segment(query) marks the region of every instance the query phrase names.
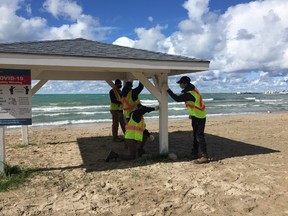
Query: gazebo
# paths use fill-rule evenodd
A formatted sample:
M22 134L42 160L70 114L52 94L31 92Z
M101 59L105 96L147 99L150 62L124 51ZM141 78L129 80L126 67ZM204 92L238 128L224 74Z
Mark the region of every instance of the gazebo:
M31 79L38 81L31 91L33 96L48 80L105 80L111 87L113 84L112 80L119 79L124 81L129 80L139 80L159 102L159 136L160 154L164 153L168 153L168 96L166 91L162 86L168 82L168 77L170 76L209 70L209 61L161 53L109 44L78 38L78 39L38 41L27 42L5 43L0 44L0 68L11 69L26 69L31 70ZM22 126L22 134L23 142L28 143L28 126ZM5 142L0 140L4 154L3 142Z

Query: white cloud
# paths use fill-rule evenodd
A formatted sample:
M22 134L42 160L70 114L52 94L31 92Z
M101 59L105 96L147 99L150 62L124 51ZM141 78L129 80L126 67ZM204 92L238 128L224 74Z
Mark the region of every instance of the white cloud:
M83 14L82 7L77 4L76 1L68 0L46 0L43 4L43 8L54 16L59 19L63 17L68 19L67 22L59 26L49 26L48 21L42 17L30 17L33 12L29 4L28 4L23 0L0 0L0 42L28 41L48 39L65 39L82 37L83 38L95 40L104 40L106 37L114 28L110 27L102 27L98 19L93 17L90 15ZM25 12L29 17L20 16L17 12L21 10Z
M235 7L231 7L221 18L226 23L226 47L220 52L215 54L215 57L220 57L222 60L219 65L211 63L216 67L223 68L222 70L232 71L243 70L263 69L268 70L276 70L285 66L281 64L283 61L283 53L287 52L288 46L285 42L287 36L285 33L288 26L288 18L284 9L288 7L288 2L284 1L256 1L248 4L239 5ZM239 40L239 34L246 33L246 38L244 41L242 36Z
M57 18L61 16L74 20L75 20L80 17L82 13L82 9L81 6L78 5L77 2L70 0L46 0L43 4L44 9L48 12L52 14L53 16Z
M165 37L165 35L161 33L161 30L166 28L165 27L157 25L155 28L150 28L152 29L147 30L143 28L139 28L135 29L135 31L139 38L139 40L135 41L134 47L137 48L144 48L150 50L159 51L163 51L163 45L162 41L164 41Z
M153 28L147 29L143 28L139 28L135 29L135 31L139 39L137 40L133 40L126 37L122 37L113 42L113 44L142 49L161 52L166 52L167 48L167 44L165 39L165 35L161 33L161 29L162 30L168 27L167 26L163 26L157 25Z
M203 86L206 78L211 83L213 79L212 77L217 78L213 82L222 85L222 89L250 87L253 91L266 85L272 88L278 88L279 81L271 82L271 77L277 79L288 74L288 18L287 13L288 1L276 0L257 0L244 4L240 4L231 7L223 14L218 14L209 10L209 0L186 0L182 6L186 9L188 15L187 19L180 21L178 26L178 30L170 35L164 36L161 28L154 27L149 29L141 28L134 29L138 37L134 42L129 40L130 45L137 48L142 48L174 54L211 60L210 68L212 72L196 74L203 79L194 81ZM249 85L245 79L249 71L256 71L258 77L248 80L255 85ZM282 82L281 86L288 88L287 83ZM221 71L221 76L219 76L220 72L216 73L212 71ZM120 45L126 45L124 40L123 44L117 43ZM263 76L264 70L267 74ZM280 76L278 72L284 73ZM260 81L266 83L261 85ZM190 76L194 77L194 73ZM262 76L261 80L258 76Z
M16 12L21 9L21 5L22 1L12 0L1 0L0 3L0 41L20 41L31 40L31 38L35 38L39 39L39 38L47 23L45 19L38 17L34 17L26 19L27 18L21 17L16 15Z
M129 38L125 37L121 37L119 38L115 41L112 43L115 45L121 44L123 46L130 47L134 47L135 41Z
M48 28L46 33L43 37L43 39L60 39L73 38L77 38L82 37L87 39L102 40L105 38L106 34L109 30L109 28L102 28L97 20L92 17L88 15L80 15L82 16L78 17L76 22L72 24L65 24L59 27L54 27Z
M55 27L47 28L47 31L43 39L56 39L77 38L82 37L87 39L100 40L105 39L106 34L112 29L108 27L105 28L101 27L99 20L89 15L82 14L82 7L78 5L76 1L68 0L46 0L42 6L55 17L58 18L61 16L66 17L74 21L74 23L70 24L65 24L59 27Z
M149 16L148 19L149 22L153 22L153 20L154 20L152 16Z
M287 13L288 1L280 0L255 0L245 4L239 4L231 7L222 14L209 10L209 0L182 0L182 6L187 10L187 17L178 23L178 30L168 35L163 34L172 27L164 24L156 24L151 28L135 27L137 38L119 37L113 44L174 54L211 60L210 71L203 73L197 73L189 75L201 90L207 92L238 90L267 90L288 89L288 18ZM39 10L43 15L31 17L34 13L26 0L0 0L0 42L52 39L60 39L81 37L94 40L103 40L114 28L101 26L99 19L84 13L82 7L74 0L46 0L43 4L44 12ZM62 22L61 26L52 26L44 17L49 13ZM93 87L85 88L86 83L79 82L76 84L72 82L71 88L83 85L85 87L77 87L75 91L93 91ZM53 82L43 89L49 91L54 87L61 91L65 91ZM179 89L173 76L171 80L171 88ZM101 87L98 91L103 91L106 87L105 82ZM147 20L154 24L154 20L151 15ZM250 71L254 71L252 77Z
M183 7L188 11L188 15L191 21L192 20L202 22L203 15L208 12L208 6L209 0L189 0L184 2Z

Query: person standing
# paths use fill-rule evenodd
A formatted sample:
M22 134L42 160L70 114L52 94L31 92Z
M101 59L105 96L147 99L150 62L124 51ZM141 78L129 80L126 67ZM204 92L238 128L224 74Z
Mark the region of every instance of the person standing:
M139 94L140 94L144 87L142 83L140 81L138 87L132 89L133 85L131 81L127 81L122 91L122 103L125 117L127 122L128 122L130 117L130 113L134 110L137 105L140 104Z
M113 151L114 150L110 151L105 160L107 162L111 161L109 160L120 158L124 160L132 160L137 158L137 156L140 157L145 153L144 147L147 140L152 141L154 140L154 136L146 129L146 124L143 116L146 113L159 110L159 106L153 107L147 107L140 104L138 104L136 110L132 111L130 117L129 121L126 125L125 140L125 144L127 144L129 150L129 154L123 155L125 154L119 154Z
M189 113L189 117L191 121L193 132L193 142L192 151L191 156L192 154L192 160L196 160L195 163L205 163L209 162L207 150L207 146L204 133L206 121L206 110L204 102L201 95L197 89L194 85L190 83L191 79L187 76L183 76L177 82L182 90L182 94L178 96L178 95L174 94L172 90L168 88L167 93L177 102L185 102L186 107Z
M109 94L111 103L110 104L110 111L112 115L112 131L113 141L118 142L124 141L124 138L120 139L118 135L118 131L119 125L120 123L120 125L124 135L125 133L125 124L126 124L123 112L122 101L121 103L122 98L121 87L122 89L122 84L121 80L117 79L115 81L115 86L110 90Z

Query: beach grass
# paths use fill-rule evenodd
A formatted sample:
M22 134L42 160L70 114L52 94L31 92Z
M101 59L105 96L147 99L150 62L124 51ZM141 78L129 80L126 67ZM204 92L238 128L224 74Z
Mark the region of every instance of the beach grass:
M25 182L32 172L33 171L27 168L23 168L17 165L11 166L13 165L5 164L4 173L1 173L0 176L0 191L6 191L13 188L16 188L21 185Z

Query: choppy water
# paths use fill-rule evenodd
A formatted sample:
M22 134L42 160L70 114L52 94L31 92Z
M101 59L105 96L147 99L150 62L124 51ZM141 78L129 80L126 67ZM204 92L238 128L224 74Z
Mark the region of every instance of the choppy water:
M32 97L32 108L33 126L63 125L74 124L84 124L102 122L111 122L111 115L109 110L110 104L109 94L44 94L37 94ZM269 95L261 94L247 94L225 93L202 93L207 110L208 117L213 115L242 114L248 113L288 111L288 94L273 94ZM168 111L169 118L183 118L188 116L184 103L174 102L169 96ZM143 104L149 106L153 106L158 105L158 101L153 96L146 94L141 94L140 98ZM145 118L158 118L158 112L152 112L145 115Z

